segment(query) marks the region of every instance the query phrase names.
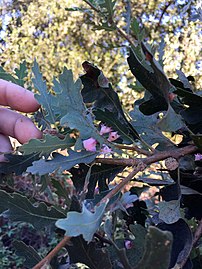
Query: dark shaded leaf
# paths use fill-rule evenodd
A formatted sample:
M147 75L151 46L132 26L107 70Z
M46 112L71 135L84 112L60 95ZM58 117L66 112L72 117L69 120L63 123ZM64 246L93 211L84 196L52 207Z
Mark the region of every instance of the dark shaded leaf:
M176 223L170 224L168 224L162 223L158 225L159 228L164 231L168 231L172 233L173 237L173 242L169 267L167 268L172 269L175 265L179 264L183 261L185 257L189 256L190 253L192 248L192 234L190 229L188 225L183 219L179 219ZM185 269L190 269L191 267L192 266L185 265ZM190 264L190 261L188 261L187 264Z
M202 193L199 192L191 188L181 185L180 186L180 187L182 195L194 195L194 194L198 195L202 195Z
M190 219L194 217L199 221L202 217L202 212L201 208L202 200L202 196L199 194L194 194L186 195L182 194L181 201L181 206L186 209L185 210L185 215L187 219ZM196 168L200 170L197 171L193 170L188 172L186 171L180 171L180 184L196 191L200 193L202 193L202 179L201 174L200 167ZM174 189L170 189L168 193L167 194L167 199L171 197L173 197L173 193L179 197L180 190L180 186L178 186L178 190ZM172 178L176 181L178 177L177 172L178 171L170 171L170 174Z
M151 115L157 112L167 110L168 106L167 104L162 103L157 99L152 98L146 101L141 101L140 105L139 106L140 111L145 115Z
M65 199L65 203L69 208L71 203L71 202L70 198L68 194L68 190L65 187L60 181L53 178L51 178L51 180L53 187L56 189L55 193L59 196L57 197L61 197Z
M143 178L141 177L137 179L139 180L137 181L145 183L151 186L160 186L167 185L171 185L175 182L172 180L167 180L165 179L163 180L151 178Z
M7 174L13 173L13 172L17 175L21 175L22 173L26 171L27 167L29 167L34 161L39 160L39 154L37 153L38 154L34 153L36 154L22 155L5 154L5 156L8 161L9 162L1 162L0 165L0 173Z
M177 88L178 89L173 92L175 93L179 96L182 97L182 101L184 104L191 105L196 105L201 106L202 104L202 97L189 91L185 89Z
M91 171L88 187L88 191L86 195L86 199L92 199L94 196L95 188L98 183L99 191L100 192L102 192L108 189L108 186L109 182L113 180L116 175L122 171L123 171L124 167L122 166L104 164L98 165L97 166L96 164L92 166ZM71 179L73 182L74 186L78 192L82 191L84 186L85 178L89 169L89 167L88 166L84 164L80 164L78 168L74 167L70 169L70 173L72 174L72 178Z
M169 79L169 80L174 87L175 85L175 88L180 89L182 89L192 93L192 90L188 88L185 88L183 83L180 81L176 79L170 78Z
M147 90L152 94L153 98L153 99L158 101L159 106L162 106L163 110L165 109L169 102L168 97L169 90L173 87L172 86L171 84L159 66L158 66L150 52L146 49L145 44L144 46L142 42L142 49L143 49L146 56L150 55L149 61L153 70L153 73L146 69L139 60L133 48L131 49L130 50L130 55L127 60L131 71L133 74L137 79L144 87Z
M180 112L181 115L188 125L189 126L193 126L193 128L196 124L195 133L199 132L201 131L196 131L197 129L200 130L200 126L202 123L202 117L201 119L202 111L202 105L200 105L192 104L190 107L185 109Z
M144 254L145 242L147 231L143 226L139 224L134 224L136 225L130 225L129 228L131 232L135 237L135 238L132 242L132 248L127 250L126 253L129 261L132 266L136 266L138 263L142 258Z
M101 73L101 72L98 68L87 62L83 62L83 66L86 72L86 74L80 77L82 81L83 86L84 86L81 93L82 93L83 99L85 103L94 103L93 107L94 107L95 110L101 109L99 110L107 110L115 115L120 122L127 128L127 132L129 132L133 138L133 139L137 139L138 138L138 134L130 124L127 119L123 112L122 107L117 94L113 89L110 83L107 88L100 87L98 83L99 77Z
M41 159L38 161L33 162L32 166L28 167L27 171L33 174L37 174L42 175L53 172L56 170L63 172L62 171L71 169L71 168L77 164L84 163L88 163L86 164L93 162L97 155L97 153L88 151L82 151L78 152L71 150L68 151L69 155L67 156L62 155L58 153L53 153L53 159L51 160L47 160Z
M145 202L137 200L138 201L133 202L133 206L128 208L127 209L127 215L123 210L122 213L123 214L125 221L126 219L126 223L128 226L135 223L140 224L143 226L145 226L145 222L147 218L147 207ZM130 190L132 194L136 194L136 192L132 190L132 187Z
M160 190L160 193L164 201L165 200L166 202L170 202L174 200L178 200L179 199L181 194L180 189L180 185L177 183L165 187Z
M12 244L16 251L15 252L16 255L24 258L26 260L23 263L23 265L29 268L31 268L33 267L43 259L41 257L34 248L30 246L28 246L22 241L14 240L12 243Z
M151 264L154 269L168 269L168 267L170 260L170 255L172 244L172 235L170 232L166 232L168 231L163 232L159 229L155 227L150 226L145 240L145 251L143 256L141 260L135 268L136 269L147 269L151 268Z
M16 221L27 222L31 224L37 229L42 229L50 225L52 225L60 218L62 218L66 216L53 207L47 207L45 203L39 203L38 205L34 205L27 199L28 198L17 193L14 193L11 195L5 192L0 190L0 212L5 212L3 211L8 210L8 215L11 220Z
M113 130L118 132L118 133L122 139L124 144L129 144L133 143L133 136L131 136L131 133L129 127L128 129L128 124L121 123L117 118L115 114L106 109L104 111L99 109L93 112L96 117L96 119L104 123L108 126L112 127Z
M90 242L88 245L87 243L80 235L79 237L73 238L71 239L72 245L67 245L66 247L70 256L70 259L71 263L75 263L79 262L85 264L91 268L89 269L112 269L112 266L110 260L109 255L106 249L107 248L101 248L97 246L95 242Z
M56 136L46 134L43 139L32 139L27 143L23 145L19 148L19 151L23 152L24 154L28 154L36 152L40 154L40 156L48 155L53 151L57 149L61 149L62 150L67 149L71 147L75 144L75 139L72 138L68 135L66 135L64 139L61 139Z
M199 135L193 135L191 136L193 140L195 145L201 150L202 150L202 134L197 134Z
M201 220L202 218L202 212L201 208L202 200L202 196L200 195L195 194L193 195L182 195L182 204L184 209L185 207L185 217L188 219L192 219L193 217L198 220ZM201 185L201 182L200 183Z

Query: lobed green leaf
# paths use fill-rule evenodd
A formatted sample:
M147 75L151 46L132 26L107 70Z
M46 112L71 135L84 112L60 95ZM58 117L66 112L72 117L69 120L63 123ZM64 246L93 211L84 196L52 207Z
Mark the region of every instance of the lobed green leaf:
M68 211L67 218L63 219L59 219L56 223L57 227L66 231L65 235L67 236L71 236L75 237L79 235L83 235L83 238L89 243L92 239L94 234L99 227L101 223L107 203L106 201L106 203L102 203L98 206L95 207L94 213L90 212L85 206L83 203L82 211L81 213L77 212L69 212Z

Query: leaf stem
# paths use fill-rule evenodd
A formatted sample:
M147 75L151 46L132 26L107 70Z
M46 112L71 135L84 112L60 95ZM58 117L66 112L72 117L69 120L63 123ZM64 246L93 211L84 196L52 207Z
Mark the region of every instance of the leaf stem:
M37 264L31 269L41 269L45 264L49 264L51 260L70 240L70 237L66 236L64 236L64 237L52 251L44 258Z
M91 3L91 2L87 0L82 0L91 7L91 9L98 13L100 13L102 12L98 9L92 4Z

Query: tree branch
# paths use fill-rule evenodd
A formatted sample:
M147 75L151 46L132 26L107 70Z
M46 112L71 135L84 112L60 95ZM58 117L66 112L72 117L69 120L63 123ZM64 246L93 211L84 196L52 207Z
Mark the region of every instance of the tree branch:
M157 152L152 155L145 158L127 159L123 159L101 158L96 158L95 161L96 163L111 164L126 166L132 166L136 165L141 162L142 162L147 165L149 165L153 163L158 161L168 159L166 158L172 157L176 159L178 159L184 155L193 153L197 151L197 147L193 145L190 145L182 148L178 148L167 151Z
M145 167L143 163L139 163L128 176L124 179L104 197L97 205L102 204L100 203L105 203L107 200L111 198L115 195L130 181L138 172L143 171Z
M65 236L51 252L37 264L31 269L41 269L43 265L48 264L49 264L51 260L65 245L69 242L71 238L67 236Z
M122 190L122 189L138 172L142 171L149 165L155 162L166 159L166 158L171 157L178 159L183 156L187 154L190 154L195 152L199 149L194 145L190 145L183 148L177 148L173 150L166 151L154 153L153 155L145 158L131 159L122 159L102 158L98 158L94 161L97 163L115 164L119 165L128 166L135 166L135 167L129 175L124 179L103 198L97 205L105 202L112 197ZM49 263L54 256L58 253L60 249L66 245L70 240L72 238L65 236L61 242L43 259L35 266L31 269L40 269L44 264ZM201 221L196 233L195 234L195 241L193 242L197 242L200 237L202 233L202 221Z
M159 152L153 155L146 158L132 159L121 159L121 162L119 162L119 165L124 165L129 166L136 165L136 166L130 174L124 179L114 188L101 200L99 204L103 202L106 202L106 200L111 198L115 195L133 178L138 172L142 171L149 165L155 162L166 159L166 158L171 157L178 159L184 155L196 152L198 148L194 145L190 145L183 148L167 151ZM108 159L108 161L112 164L116 163L117 165L119 159L113 160L115 159ZM99 160L104 163L104 159L99 158Z
M202 234L202 218L199 222L198 226L195 232L193 240L193 247L196 246L197 243L200 238L201 238Z
M159 21L157 25L156 30L158 29L162 21L164 15L169 7L173 2L172 0L168 2L163 9L161 15L159 19Z

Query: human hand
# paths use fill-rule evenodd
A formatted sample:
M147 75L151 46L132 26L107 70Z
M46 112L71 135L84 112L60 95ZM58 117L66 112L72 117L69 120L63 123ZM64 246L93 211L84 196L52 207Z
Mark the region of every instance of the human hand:
M13 111L7 108L1 107L0 108L0 161L4 161L4 157L1 152L8 152L12 151L12 147L9 138L9 136L16 138L21 144L28 142L32 138L41 138L42 134L36 127L32 121L28 118L19 113ZM7 106L15 110L22 112L34 112L38 110L40 106L34 97L33 93L17 85L4 80L0 79L0 105Z

